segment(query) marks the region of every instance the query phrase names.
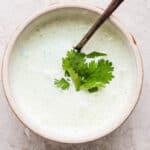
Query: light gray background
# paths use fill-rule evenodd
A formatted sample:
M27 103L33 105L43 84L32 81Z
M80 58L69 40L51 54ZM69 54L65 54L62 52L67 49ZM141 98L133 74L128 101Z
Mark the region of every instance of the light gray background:
M132 33L134 34L141 49L144 62L145 75L144 86L142 94L139 102L134 112L121 128L104 138L95 142L84 144L74 145L60 144L52 142L48 143L24 127L16 118L9 108L4 96L0 80L0 115L0 150L150 150L150 103L149 99L150 91L150 75L149 71L150 67L150 0L125 0L124 4L114 13L128 29ZM22 23L24 19L30 16L42 8L47 6L51 3L57 0L1 0L0 9L0 62L1 64L3 54L7 41L18 25ZM89 2L104 7L111 1L109 0L82 0L85 2ZM58 1L62 3L62 0ZM78 1L80 0L73 0Z

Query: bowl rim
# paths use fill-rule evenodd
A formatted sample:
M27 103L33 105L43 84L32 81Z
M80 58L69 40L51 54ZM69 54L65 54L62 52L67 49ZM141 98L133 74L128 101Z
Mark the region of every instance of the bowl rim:
M22 123L23 125L32 131L36 134L48 140L49 140L62 143L77 143L75 144L80 143L90 142L101 138L109 134L120 127L128 118L130 116L134 109L140 97L143 85L143 75L144 77L143 64L141 54L136 42L136 41L133 35L129 33L116 17L112 16L111 16L109 20L124 34L132 48L136 60L137 66L137 88L135 91L134 96L135 94L135 99L134 106L130 109L129 114L126 115L123 120L120 120L120 122L116 128L116 126L104 134L100 136L95 136L94 138L90 138L90 137L78 140L59 140L54 138L50 138L46 136L42 133L39 133L36 129L29 127L29 125L25 122L23 118L24 116L18 113L17 108L15 105L13 95L12 97L8 79L8 69L9 57L17 39L21 34L24 30L27 27L33 22L41 16L45 14L49 13L52 11L64 8L79 8L94 12L98 14L101 14L104 10L98 6L84 3L70 2L64 2L62 3L53 3L46 8L43 9L38 12L32 16L25 20L23 24L16 28L16 32L15 33L9 41L6 47L6 49L3 55L2 65L1 72L2 84L7 101L11 109L16 116Z

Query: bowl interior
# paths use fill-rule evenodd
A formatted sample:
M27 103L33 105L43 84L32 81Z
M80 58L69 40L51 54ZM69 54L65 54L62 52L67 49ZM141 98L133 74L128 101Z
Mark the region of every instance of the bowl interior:
M46 11L28 21L25 26L21 27L9 46L4 58L3 77L5 91L12 108L21 121L32 130L45 138L61 142L72 143L77 143L90 141L106 135L118 127L129 115L136 104L139 93L142 80L142 76L139 70L140 66L138 61L139 55L135 46L132 42L128 34L121 29L113 18L105 23L103 27L97 31L97 32L83 49L84 52L97 51L102 51L108 54L108 58L113 62L115 69L114 73L115 77L111 84L99 92L91 95L85 92L76 92L72 86L71 89L68 93L66 92L57 91L54 86L49 86L48 84L52 85L54 77L60 77L61 71L61 58L65 55L67 50L71 49L86 32L99 15L99 9L91 7L79 6L61 6L57 7L52 7ZM48 97L47 95L48 90L51 90Z

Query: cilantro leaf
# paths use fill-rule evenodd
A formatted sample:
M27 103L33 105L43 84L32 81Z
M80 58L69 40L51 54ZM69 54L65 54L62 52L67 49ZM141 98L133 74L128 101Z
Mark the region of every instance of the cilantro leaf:
M107 56L107 54L94 51L86 55L88 59L89 58L93 58L101 56Z
M85 60L86 62L85 56L87 56L83 53L80 53L75 50L72 50L67 52L67 56L64 58L63 59L63 65L62 65L64 70L68 72L69 72L68 69L71 68L77 73L79 73L79 75L84 74L84 70L86 69Z
M109 60L100 59L98 62L92 61L89 63L88 70L88 76L83 79L85 80L82 80L82 84L80 88L83 89L87 89L96 88L94 87L100 88L105 87L105 85L109 83L112 79L114 76L113 77L112 72L114 69L111 62L107 61Z
M62 66L65 71L66 72L68 73L75 85L77 91L78 90L80 89L80 77L78 73L78 72L82 72L82 67L84 67L85 55L86 54L76 52L75 50L70 50L72 51L68 51L67 56L66 58L63 58L63 62Z
M96 87L94 88L89 89L87 90L91 93L93 93L98 91L98 88Z
M70 85L68 81L63 78L62 78L59 80L55 79L54 84L59 88L60 88L64 90L69 89L69 87Z
M90 93L98 91L99 88L103 88L107 84L114 78L113 73L114 68L112 64L113 63L108 60L102 59L98 59L98 61L95 61L94 58L97 57L101 56L105 56L107 55L103 53L95 52L95 51L89 54L81 53L80 53L73 49L67 52L67 56L66 57L62 59L62 66L65 72L65 76L67 76L67 78L71 78L74 84L77 91L82 90L80 89L87 90L90 92ZM69 84L63 77L59 82L59 80L55 80L55 82L57 85L57 86L63 88L61 89L65 89L65 85ZM91 61L89 63L85 60L88 58L91 58ZM69 85L66 87L69 88ZM66 81L66 83L63 82Z
M64 76L66 77L70 77L70 73L69 75L68 71L65 71Z
M78 75L72 68L68 68L67 71L68 71L73 82L77 91L80 90L80 76L78 76Z

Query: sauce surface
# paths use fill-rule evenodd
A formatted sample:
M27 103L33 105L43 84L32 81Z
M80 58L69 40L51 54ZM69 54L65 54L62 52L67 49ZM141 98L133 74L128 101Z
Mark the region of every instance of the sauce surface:
M18 109L25 118L26 123L32 128L33 127L50 136L54 135L57 138L79 139L91 135L94 133L102 134L112 127L117 125L120 121L128 112L129 105L133 104L131 97L136 81L136 64L133 58L130 46L127 45L126 39L120 31L110 22L105 23L103 27L99 29L89 42L84 48L83 51L88 53L92 51L98 51L106 53L109 55L105 58L113 62L115 78L104 88L95 93L89 93L85 91L76 91L72 84L69 90L63 91L54 86L54 78L60 79L63 75L62 62L62 57L66 55L66 52L72 48L83 36L98 16L85 10L73 10L75 11L70 10L62 10L54 12L42 18L24 31L21 37L18 39L10 60L9 69L9 77L13 96L17 105Z

